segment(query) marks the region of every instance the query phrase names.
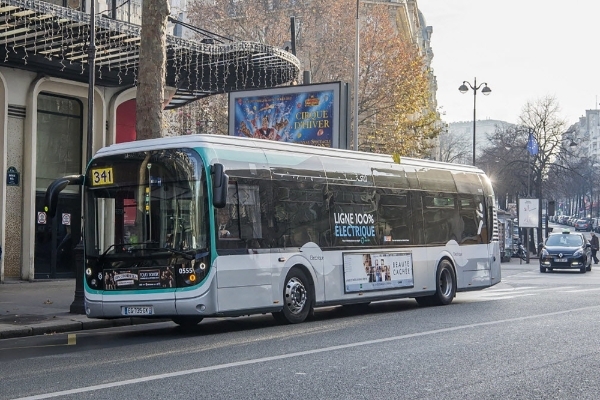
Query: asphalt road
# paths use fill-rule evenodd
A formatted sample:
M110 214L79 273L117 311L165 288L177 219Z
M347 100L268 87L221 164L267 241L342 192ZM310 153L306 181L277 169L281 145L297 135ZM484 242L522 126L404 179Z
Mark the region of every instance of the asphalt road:
M503 283L479 292L459 293L452 306L420 308L413 299L370 304L367 311L351 313L339 307L317 311L315 320L294 326L277 326L270 315L204 321L192 332L183 331L170 322L83 332L74 335L60 334L0 341L0 399L26 398L103 399L228 399L241 398L266 399L596 399L600 390L600 381L597 376L600 364L598 325L600 306L600 267L585 274L570 271L541 274L536 259L529 264L503 264Z

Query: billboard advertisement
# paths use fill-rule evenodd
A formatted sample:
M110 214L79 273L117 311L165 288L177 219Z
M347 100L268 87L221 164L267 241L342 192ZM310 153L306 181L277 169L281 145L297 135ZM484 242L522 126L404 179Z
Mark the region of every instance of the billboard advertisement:
M280 88L233 92L229 96L229 135L256 138L275 141L281 141L325 147L346 148L346 122L347 86L338 81L332 83L282 87Z
M540 204L539 199L519 199L519 206L518 210L519 222L519 227L524 228L535 228L539 227L539 210Z

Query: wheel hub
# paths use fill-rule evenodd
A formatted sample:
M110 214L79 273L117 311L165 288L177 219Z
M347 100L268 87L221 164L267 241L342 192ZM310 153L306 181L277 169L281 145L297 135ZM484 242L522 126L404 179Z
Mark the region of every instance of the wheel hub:
M286 305L289 311L293 314L299 314L303 309L306 303L307 299L307 295L306 290L302 282L297 278L293 276L288 282L286 286L285 297Z

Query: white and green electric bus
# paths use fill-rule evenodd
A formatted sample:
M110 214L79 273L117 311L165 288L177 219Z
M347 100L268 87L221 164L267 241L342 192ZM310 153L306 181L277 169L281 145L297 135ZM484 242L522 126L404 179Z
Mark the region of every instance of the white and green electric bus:
M84 175L59 178L47 190L45 207L51 217L55 212L59 192L71 183L84 186L84 276L85 310L90 318L140 317L169 318L181 325L195 325L206 317L237 316L270 312L280 322L297 323L304 321L316 307L359 304L399 298L414 298L421 305L445 305L451 303L457 292L487 288L501 281L500 256L492 185L482 170L469 166L406 158L394 163L391 156L219 135L192 135L115 144L102 149L91 160Z

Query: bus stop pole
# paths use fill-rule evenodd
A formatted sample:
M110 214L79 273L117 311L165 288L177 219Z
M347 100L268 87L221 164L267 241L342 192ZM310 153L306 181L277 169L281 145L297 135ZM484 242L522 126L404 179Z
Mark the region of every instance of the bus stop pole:
M530 232L531 228L527 228L527 237L525 249L526 255L526 264L529 264L530 262L530 241L531 237Z

